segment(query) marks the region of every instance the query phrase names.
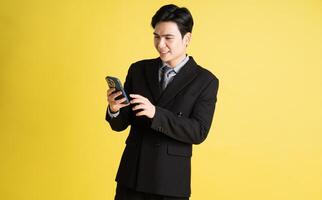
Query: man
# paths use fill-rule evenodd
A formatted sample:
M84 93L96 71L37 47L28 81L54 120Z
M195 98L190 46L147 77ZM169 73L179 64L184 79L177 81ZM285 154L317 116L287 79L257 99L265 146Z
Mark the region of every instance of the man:
M178 7L172 4L161 7L153 16L151 24L154 29L154 45L160 56L156 59L142 60L131 65L128 72L124 86L125 92L131 96L130 104L124 104L125 98L115 100L122 94L111 89L107 90L108 106L106 118L114 131L121 131L131 126L116 178L117 186L115 200L139 200L166 199L170 200L181 199L188 200L190 196L192 144L199 144L205 140L209 131L214 113L219 80L211 73L197 64L192 57L186 55L186 49L190 41L193 24L193 19L188 9Z

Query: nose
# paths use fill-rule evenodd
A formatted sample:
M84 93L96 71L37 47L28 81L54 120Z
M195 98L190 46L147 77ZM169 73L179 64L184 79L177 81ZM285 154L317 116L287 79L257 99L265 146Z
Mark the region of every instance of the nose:
M161 49L165 47L165 39L164 38L160 38L157 45L159 49Z

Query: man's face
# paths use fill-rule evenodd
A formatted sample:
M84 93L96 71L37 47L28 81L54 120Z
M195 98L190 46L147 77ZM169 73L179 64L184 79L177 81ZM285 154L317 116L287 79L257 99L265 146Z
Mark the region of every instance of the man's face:
M176 23L172 22L160 22L155 26L154 35L154 43L155 47L159 53L162 61L171 66L174 67L185 57L187 44L189 43L191 37L191 33L188 33L182 38L181 34Z

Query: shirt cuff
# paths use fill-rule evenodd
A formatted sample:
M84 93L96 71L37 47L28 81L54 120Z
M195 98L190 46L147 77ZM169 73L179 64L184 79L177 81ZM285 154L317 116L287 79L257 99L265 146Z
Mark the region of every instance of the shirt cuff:
M112 110L111 112L109 105L108 107L108 113L111 118L116 118L119 114L121 112L118 111L114 113L112 113Z

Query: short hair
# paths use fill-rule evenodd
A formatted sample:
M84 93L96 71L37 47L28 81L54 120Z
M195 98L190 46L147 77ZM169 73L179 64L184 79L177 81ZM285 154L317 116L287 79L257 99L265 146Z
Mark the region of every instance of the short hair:
M160 22L172 22L176 23L180 32L182 36L182 37L188 32L192 33L193 24L193 20L192 16L190 12L187 8L183 7L179 7L173 4L168 4L170 5L165 5L160 8L155 14L152 18L151 22L151 26L154 28Z

